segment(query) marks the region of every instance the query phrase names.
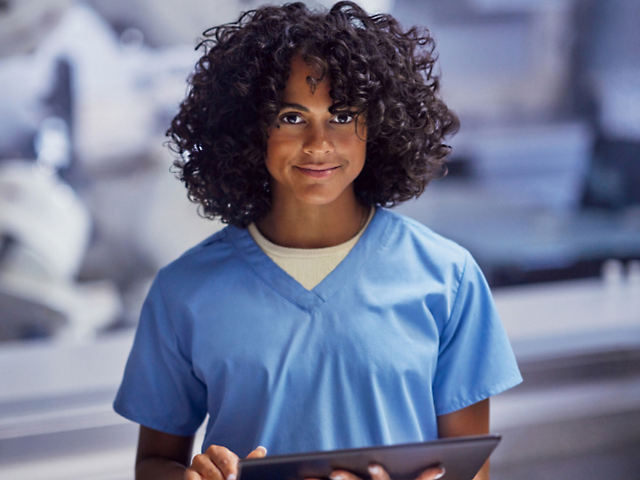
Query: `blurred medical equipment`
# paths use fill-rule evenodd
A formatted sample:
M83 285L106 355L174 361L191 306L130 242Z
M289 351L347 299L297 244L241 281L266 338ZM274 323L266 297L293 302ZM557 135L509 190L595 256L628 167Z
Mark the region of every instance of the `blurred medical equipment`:
M220 225L198 218L195 206L188 201L184 187L169 171L173 159L165 147L163 134L185 93L187 77L198 57L192 44L157 50L149 48L142 31L131 26L119 33L85 3L74 3L65 10L64 14L31 54L0 59L0 158L30 158L35 155L34 144L41 149L36 167L17 166L11 161L13 176L18 168L22 171L22 188L28 189L31 175L53 188L47 174L55 170L76 189L74 199L85 204L91 215L91 240L76 252L80 260L74 271L87 279L107 279L116 283L123 296L124 310L119 323L135 323L149 282L156 270L218 229ZM46 335L62 321L50 310L28 314L28 318L48 315L50 327L26 327L20 332L13 330L9 337ZM8 297L2 300L6 310L11 304L12 318L23 318L17 312L36 308ZM69 158L45 161L57 148L73 152L73 164L69 166ZM17 248L6 234L6 256ZM93 289L112 285L108 283L91 283ZM53 114L66 122L49 119ZM48 194L41 188L40 196L44 199ZM38 208L29 215L37 217ZM16 323L26 325L24 318ZM40 145L46 139L46 148Z
M54 335L58 338L78 340L92 337L97 331L115 320L121 311L120 297L114 284L108 281L77 283L76 279L90 239L91 223L89 212L71 188L57 176L57 171L69 164L70 146L68 130L64 120L54 117L43 122L36 140L37 161L13 160L0 163L0 236L2 243L0 262L0 340Z
M0 57L28 52L34 48L58 23L64 12L72 0L1 0L0 5Z

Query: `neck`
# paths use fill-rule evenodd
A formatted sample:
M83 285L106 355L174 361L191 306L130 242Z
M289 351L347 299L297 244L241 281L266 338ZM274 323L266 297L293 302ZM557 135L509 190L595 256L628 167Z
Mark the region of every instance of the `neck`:
M335 201L330 204L316 205L302 204L292 204L288 205L274 201L273 208L264 216L255 223L264 237L273 243L285 247L310 249L332 247L348 241L356 235L364 225L369 213L369 208L359 203L354 196L346 201Z

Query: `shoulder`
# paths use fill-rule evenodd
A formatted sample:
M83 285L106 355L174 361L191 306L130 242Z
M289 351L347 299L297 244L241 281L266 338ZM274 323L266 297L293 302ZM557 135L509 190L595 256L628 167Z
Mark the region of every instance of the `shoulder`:
M400 255L408 255L422 264L426 263L442 269L454 269L461 274L468 262L473 260L468 250L452 240L444 237L418 221L393 211L380 209L380 213L388 218L389 226L385 241L385 245L390 252L396 252Z
M169 265L178 265L203 256L214 255L219 254L224 252L225 248L229 242L228 237L228 232L231 227L227 226L208 237L193 247L184 252L181 256Z
M206 258L218 256L225 253L225 247L228 243L228 226L213 234L189 249L182 254L175 260L165 266L162 270L178 270L187 266L194 262L198 262Z
M229 238L229 229L236 228L227 226L186 251L179 257L158 271L157 280L163 290L180 291L197 288L197 286L210 281L217 276L223 275L231 265L235 264L238 260L236 248Z

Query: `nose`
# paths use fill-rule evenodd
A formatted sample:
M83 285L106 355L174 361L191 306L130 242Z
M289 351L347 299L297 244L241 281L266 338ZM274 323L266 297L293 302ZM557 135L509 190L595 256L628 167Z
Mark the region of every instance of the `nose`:
M334 150L334 145L331 133L326 126L319 124L310 124L306 130L306 136L303 147L305 153L315 156L323 156L332 153Z

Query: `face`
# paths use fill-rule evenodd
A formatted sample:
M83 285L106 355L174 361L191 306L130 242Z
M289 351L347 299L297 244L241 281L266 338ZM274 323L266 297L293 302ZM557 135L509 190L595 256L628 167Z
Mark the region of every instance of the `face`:
M330 84L326 76L313 90L307 82L309 76L317 78L317 72L303 61L301 57L295 57L291 65L291 73L284 91L281 108L275 126L270 129L267 144L266 166L270 174L274 205L280 201L320 205L343 201L355 201L353 182L363 169L366 153L366 128L362 117L358 120L347 110L332 114L329 110L333 103L329 94Z

